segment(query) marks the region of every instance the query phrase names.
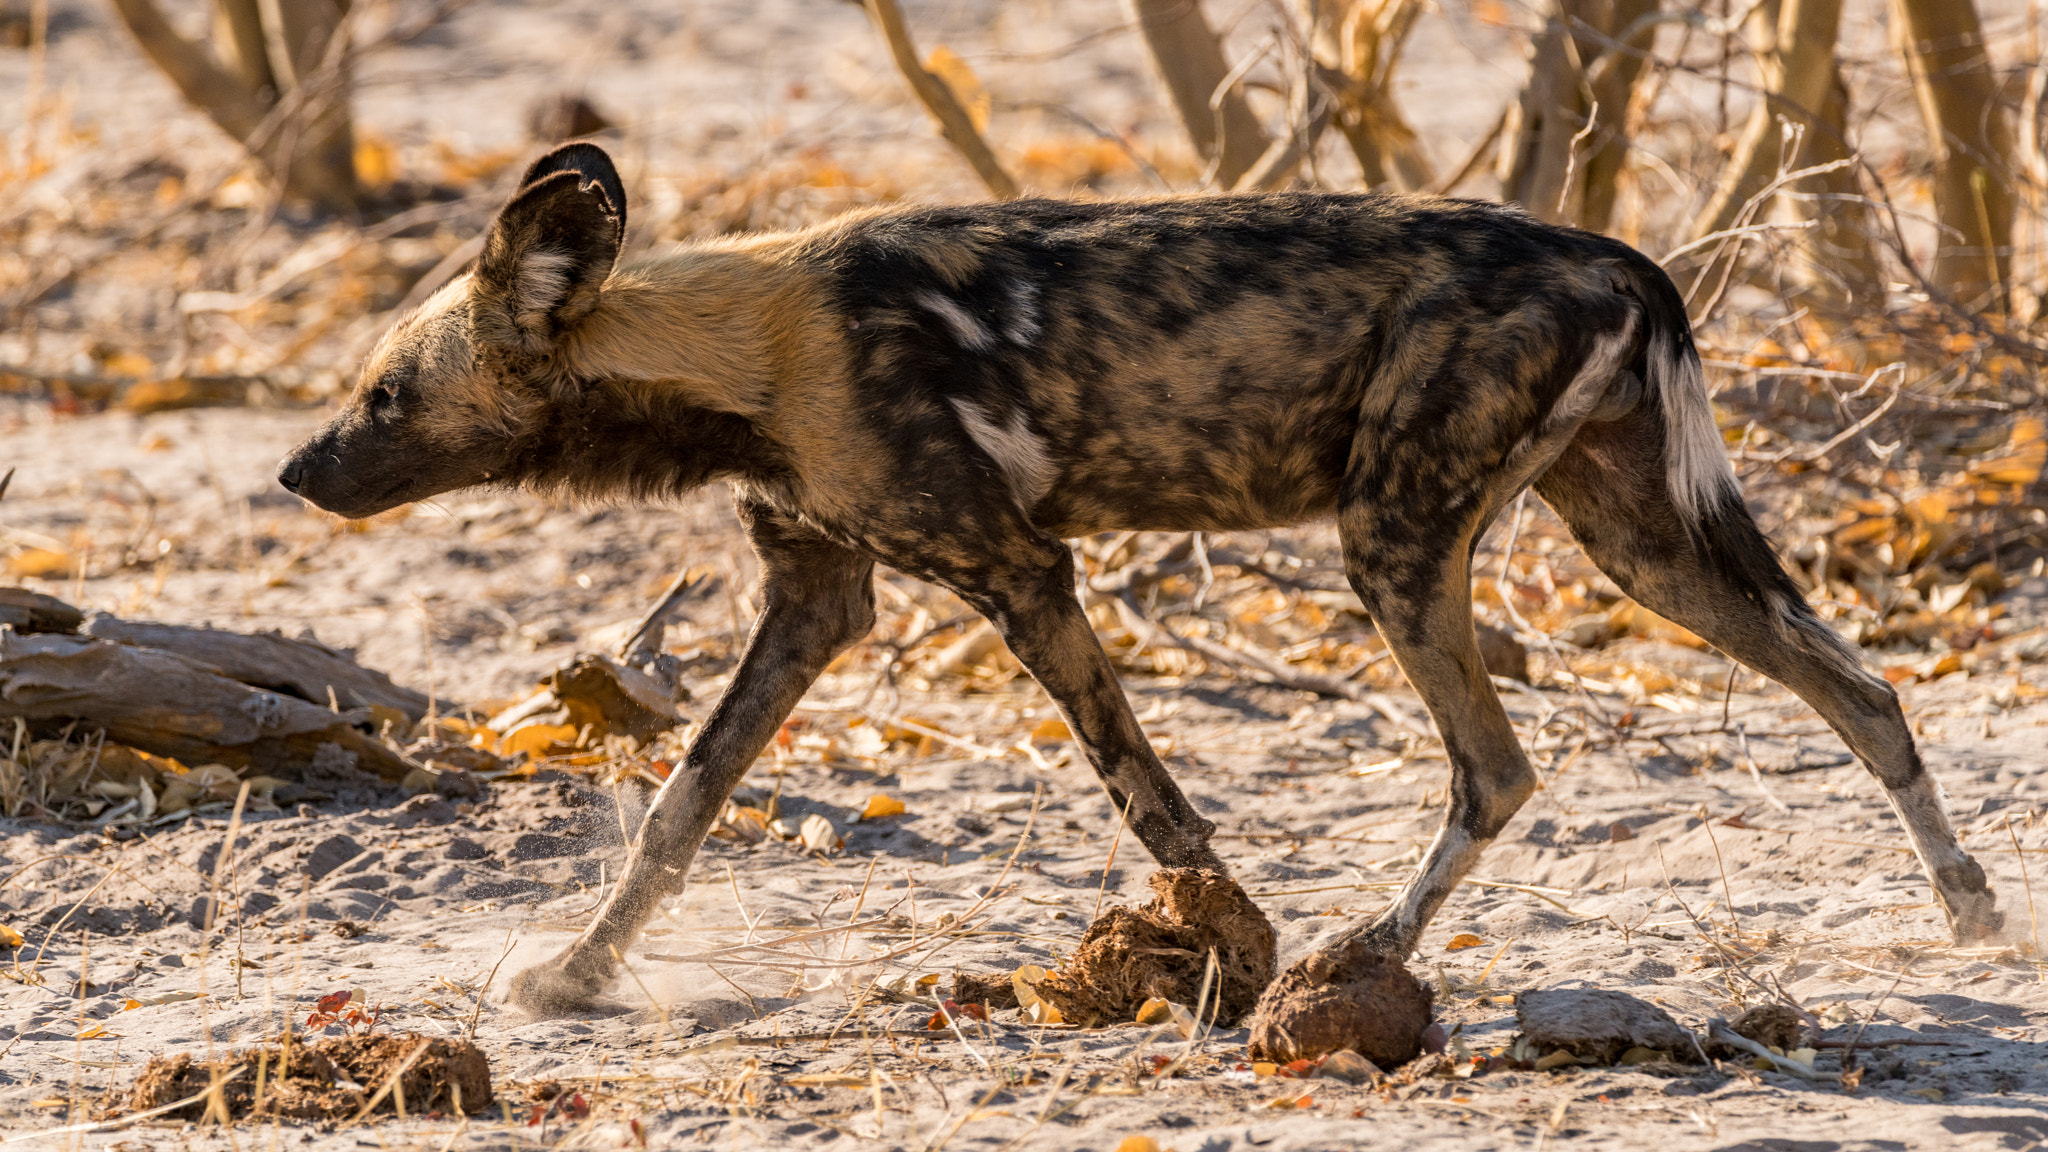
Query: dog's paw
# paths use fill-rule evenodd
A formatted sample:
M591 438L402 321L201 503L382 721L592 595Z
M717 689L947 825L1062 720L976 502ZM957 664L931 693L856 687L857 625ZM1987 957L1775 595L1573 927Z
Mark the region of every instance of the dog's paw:
M522 971L511 980L509 1002L533 1017L544 1019L588 1014L609 1006L604 996L609 980L601 977L575 974L558 958Z

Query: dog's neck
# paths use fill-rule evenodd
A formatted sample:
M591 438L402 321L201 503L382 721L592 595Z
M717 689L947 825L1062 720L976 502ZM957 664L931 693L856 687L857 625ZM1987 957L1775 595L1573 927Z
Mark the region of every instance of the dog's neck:
M819 374L845 361L830 354L839 337L827 320L816 275L790 258L790 238L774 236L701 244L621 266L605 283L596 309L565 338L561 365L573 379L614 381L655 392L686 392L690 405L758 420L771 414L776 396L789 386L818 382Z

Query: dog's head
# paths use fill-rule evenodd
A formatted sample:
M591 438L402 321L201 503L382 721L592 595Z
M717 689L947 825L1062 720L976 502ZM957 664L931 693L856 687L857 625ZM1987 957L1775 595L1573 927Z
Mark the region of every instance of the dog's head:
M284 487L327 511L357 519L449 491L494 481L517 481L524 442L543 422L561 384L555 357L567 335L596 308L601 287L613 269L624 237L626 208L623 186L608 155L595 145L574 142L537 160L491 226L473 271L449 283L391 329L364 363L355 389L343 410L282 461L277 478Z

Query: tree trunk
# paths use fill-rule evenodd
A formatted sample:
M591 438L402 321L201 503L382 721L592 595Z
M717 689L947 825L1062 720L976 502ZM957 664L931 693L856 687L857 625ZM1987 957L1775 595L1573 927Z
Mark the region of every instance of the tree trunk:
M348 61L345 54L330 51L347 10L347 0L215 0L214 53L176 33L153 0L113 0L113 6L142 48L187 99L245 147L279 181L286 198L336 210L352 209L360 197L354 166Z
M1799 278L1814 288L1827 304L1844 310L1883 301L1883 276L1875 239L1877 225L1864 194L1859 167L1852 165L1817 176L1818 198L1795 200L1801 218L1815 223L1813 228L1801 234L1800 245L1807 258ZM1846 139L1848 92L1837 65L1830 59L1831 83L1820 110L1822 125L1808 135L1808 164L1819 165L1854 157Z
M277 86L270 69L267 45L257 0L215 0L214 17L214 36L215 50L226 69L242 82L249 91L260 94L267 88L272 90L272 100Z
M1241 86L1233 83L1226 91L1218 92L1230 72L1219 38L1207 22L1197 0L1129 0L1154 63L1199 156L1214 167L1214 185L1230 189L1263 155L1271 142L1246 102Z
M1629 98L1643 73L1642 60L1629 52L1607 52L1607 41L1634 30L1635 46L1647 41L1654 24L1637 22L1655 10L1654 0L1557 0L1554 15L1532 45L1530 79L1503 135L1502 198L1518 202L1540 219L1598 230L1606 228L1615 203L1614 180L1625 160L1628 144L1622 131ZM1592 67L1605 55L1606 63Z
M1804 127L1808 151L1832 127L1818 118L1835 79L1834 52L1840 24L1841 0L1781 0L1774 28L1769 29L1773 43L1758 54L1764 92L1744 129L1713 196L1697 216L1690 231L1692 240L1730 227L1752 199L1772 182L1782 163L1794 168L1809 163L1797 156L1785 156L1780 118Z
M1759 61L1763 93L1746 124L1715 191L1691 225L1689 239L1697 239L1763 217L1769 204L1753 202L1781 171L1853 159L1846 137L1848 94L1835 60L1842 0L1777 0L1758 9ZM1801 235L1800 245L1808 260L1797 276L1838 307L1866 301L1881 292L1880 268L1872 241L1872 224L1856 167L1846 166L1784 189L1818 196L1795 201L1797 215L1816 226ZM1788 152L1787 124L1799 128L1797 152Z
M1359 162L1367 186L1387 186L1399 191L1415 191L1429 186L1435 178L1415 131L1409 126L1392 97L1392 82L1400 52L1424 6L1417 0L1340 0L1317 38L1326 56L1335 59L1338 125Z
M1936 163L1935 210L1944 231L1938 245L1932 279L1966 305L1985 303L2002 309L2010 270L2013 202L2003 171L2013 154L2012 134L2006 111L1998 101L1997 86L1974 0L1893 0L1894 33L1903 47Z

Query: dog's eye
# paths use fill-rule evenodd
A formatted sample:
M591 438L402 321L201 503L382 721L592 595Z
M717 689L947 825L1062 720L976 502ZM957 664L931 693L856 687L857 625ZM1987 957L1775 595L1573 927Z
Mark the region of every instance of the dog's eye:
M368 407L374 411L387 409L397 400L398 388L396 381L381 381L371 389L367 398Z

